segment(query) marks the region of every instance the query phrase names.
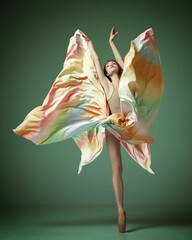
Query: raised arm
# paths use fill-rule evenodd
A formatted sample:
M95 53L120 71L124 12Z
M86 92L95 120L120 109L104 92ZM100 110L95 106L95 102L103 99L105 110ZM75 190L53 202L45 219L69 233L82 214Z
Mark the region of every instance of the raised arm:
M115 28L113 25L113 28L112 28L109 40L109 43L111 47L115 58L117 62L118 62L122 69L124 68L124 62L122 57L113 40L114 40L114 38L118 33L117 31L115 34Z
M92 41L81 31L82 35L87 42L88 47L91 53L91 56L93 61L96 68L97 73L101 83L104 84L105 84L105 77L100 61L98 56L94 48Z

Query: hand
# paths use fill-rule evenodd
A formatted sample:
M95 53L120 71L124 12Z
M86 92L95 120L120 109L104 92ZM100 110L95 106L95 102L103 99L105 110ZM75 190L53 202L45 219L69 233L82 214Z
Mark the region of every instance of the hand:
M109 42L112 41L113 41L113 40L118 33L119 32L115 32L115 27L113 25L113 28L112 28L109 40Z
M79 30L83 37L87 43L91 41L81 30Z

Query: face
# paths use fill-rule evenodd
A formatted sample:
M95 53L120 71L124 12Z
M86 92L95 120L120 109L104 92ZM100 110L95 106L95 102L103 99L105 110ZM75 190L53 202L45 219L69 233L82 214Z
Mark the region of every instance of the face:
M106 71L108 76L112 75L113 72L117 72L118 74L119 68L116 62L112 61L109 61L106 66L105 69L106 67Z

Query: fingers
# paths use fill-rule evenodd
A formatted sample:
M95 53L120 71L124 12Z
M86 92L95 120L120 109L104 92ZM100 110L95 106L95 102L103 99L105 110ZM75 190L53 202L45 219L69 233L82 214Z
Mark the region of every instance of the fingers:
M117 31L116 33L115 27L114 25L111 31L111 34L116 36L118 33Z
M79 30L81 34L85 37L88 37L80 30Z
M83 33L81 34L85 37L87 36Z
M111 34L112 36L113 33L113 29L112 27Z
M85 40L87 42L92 41L81 31L80 31L82 35L82 36Z
M112 34L116 33L115 32L115 27L113 26L112 30Z
M114 32L115 28L115 26L113 26L111 30L111 33Z

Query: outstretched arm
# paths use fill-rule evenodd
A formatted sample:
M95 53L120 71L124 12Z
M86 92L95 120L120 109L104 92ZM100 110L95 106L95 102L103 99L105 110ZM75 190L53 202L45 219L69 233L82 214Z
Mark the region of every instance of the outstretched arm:
M112 28L109 40L109 43L111 47L115 58L117 62L118 62L122 69L124 68L124 62L122 57L113 40L115 36L116 36L118 32L115 33L115 29L113 25L113 28Z
M105 77L100 61L98 56L94 48L92 41L81 31L82 35L86 41L89 49L90 50L92 59L96 68L97 73L101 82L101 83L105 84Z

